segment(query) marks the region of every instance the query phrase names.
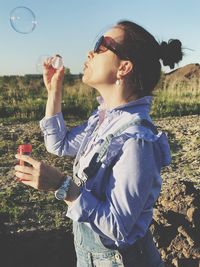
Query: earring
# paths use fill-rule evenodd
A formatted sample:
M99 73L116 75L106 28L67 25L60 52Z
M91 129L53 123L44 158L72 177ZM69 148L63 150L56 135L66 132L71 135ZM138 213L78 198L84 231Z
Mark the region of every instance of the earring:
M118 87L120 84L120 80L118 78L115 83Z

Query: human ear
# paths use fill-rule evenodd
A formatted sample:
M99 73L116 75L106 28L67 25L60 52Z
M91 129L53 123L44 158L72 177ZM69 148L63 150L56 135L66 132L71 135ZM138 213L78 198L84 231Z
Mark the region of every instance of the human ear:
M131 61L125 60L127 61L123 60L125 61L121 61L121 63L118 69L117 77L120 78L122 78L129 74L131 71L132 73L133 67L133 63Z

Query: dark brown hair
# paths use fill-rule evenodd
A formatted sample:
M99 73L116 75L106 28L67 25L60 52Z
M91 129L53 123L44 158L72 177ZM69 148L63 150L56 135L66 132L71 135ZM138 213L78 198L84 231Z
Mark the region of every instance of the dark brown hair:
M122 28L125 32L123 43L125 51L127 56L134 65L134 68L131 77L135 89L137 94L141 97L146 95L150 95L158 82L160 78L161 72L161 67L160 60L162 60L164 66L168 66L173 69L176 62L177 64L182 58L183 54L181 48L181 42L176 39L172 39L168 42L162 42L160 45L151 34L142 27L132 21L123 21L119 21L116 26Z

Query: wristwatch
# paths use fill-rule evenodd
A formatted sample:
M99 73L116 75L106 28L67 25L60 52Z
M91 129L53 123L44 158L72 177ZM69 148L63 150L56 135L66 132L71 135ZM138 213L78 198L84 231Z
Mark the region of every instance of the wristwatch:
M72 178L70 176L66 176L63 183L62 184L55 192L55 195L56 199L61 200L62 200L62 201L66 199L68 191L69 191L70 186Z

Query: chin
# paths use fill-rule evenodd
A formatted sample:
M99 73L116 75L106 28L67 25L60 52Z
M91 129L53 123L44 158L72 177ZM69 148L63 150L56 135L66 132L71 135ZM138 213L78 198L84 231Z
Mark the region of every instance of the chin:
M85 84L87 84L87 79L84 74L82 77L82 82Z
M82 78L82 82L87 85L90 86L91 86L91 82L90 84L89 80L86 75L83 75Z

